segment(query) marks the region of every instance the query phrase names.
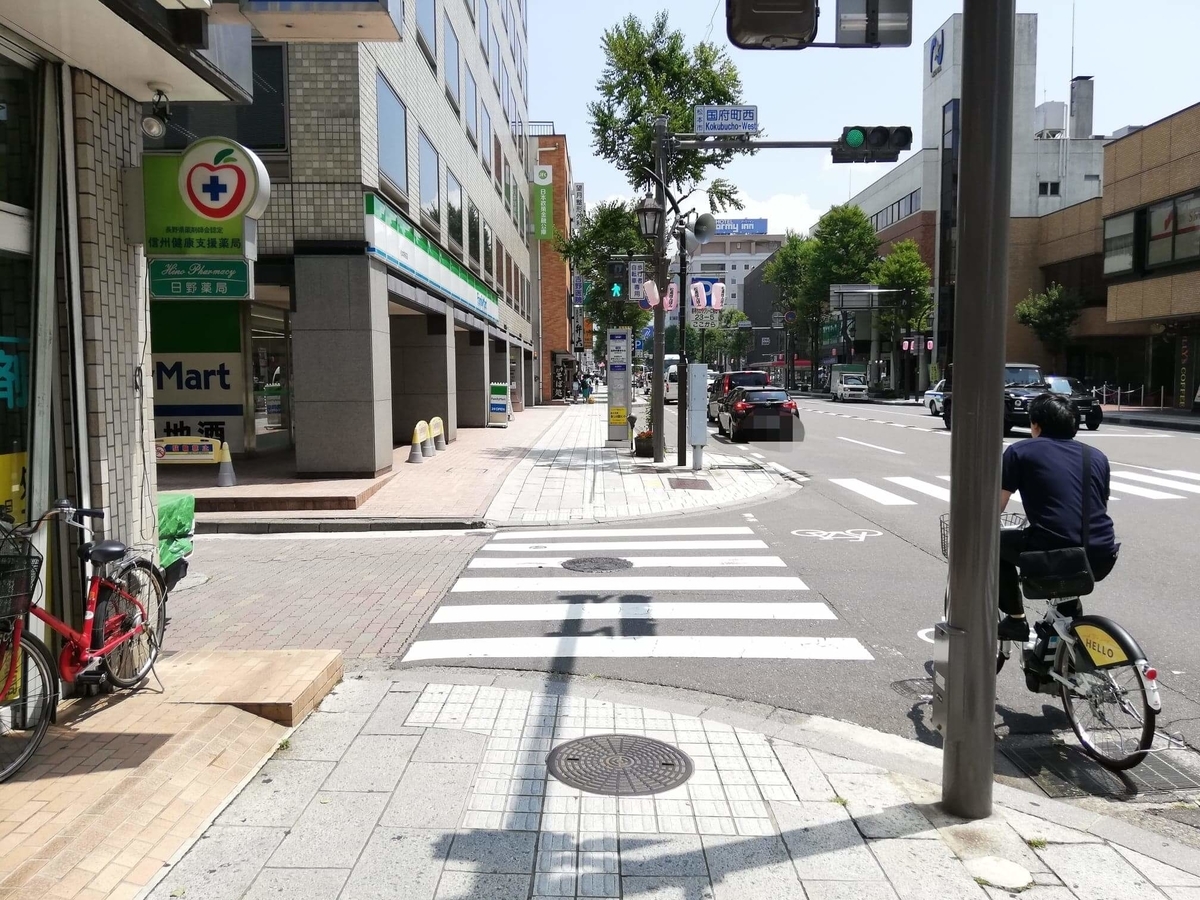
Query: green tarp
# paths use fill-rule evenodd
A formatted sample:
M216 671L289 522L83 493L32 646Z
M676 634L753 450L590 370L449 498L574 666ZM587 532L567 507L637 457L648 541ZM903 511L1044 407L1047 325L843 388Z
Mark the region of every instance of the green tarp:
M195 497L190 494L160 494L159 499L158 515L159 537L159 564L164 569L193 551L192 537L195 523Z

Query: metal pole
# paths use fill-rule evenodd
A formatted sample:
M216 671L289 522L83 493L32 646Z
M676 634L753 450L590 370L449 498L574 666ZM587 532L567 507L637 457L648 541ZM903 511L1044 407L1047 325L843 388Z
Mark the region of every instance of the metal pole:
M678 381L679 385L677 407L678 418L677 439L677 465L681 467L687 466L687 416L688 392L687 327L690 298L687 288L687 269L688 259L686 239L686 227L681 221L677 236L680 265L680 304L679 348L680 358Z
M1015 0L964 0L958 271L954 333L954 418L951 467L951 522L948 625L950 633L942 800L948 813L970 819L985 818L992 812L998 585L999 505L1010 198L1011 186Z
M665 458L664 385L665 337L665 305L661 302L654 309L654 325L651 400L652 420L654 424L652 439L654 462L663 462ZM661 180L655 184L656 197L661 213L656 248L658 256L658 281L664 298L669 284L669 268L666 253L666 198L663 186L667 162L667 140L668 120L666 116L659 116L654 123L654 146L657 172Z

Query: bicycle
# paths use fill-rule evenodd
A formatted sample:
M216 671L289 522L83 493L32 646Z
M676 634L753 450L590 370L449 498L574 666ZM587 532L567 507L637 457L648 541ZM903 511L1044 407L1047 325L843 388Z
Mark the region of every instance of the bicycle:
M136 688L148 676L158 657L165 625L165 587L156 566L148 559L131 555L128 546L116 540L86 541L78 547L78 557L96 566L88 581L82 631L76 631L53 615L32 604L43 559L30 540L48 518L61 518L70 526L89 531L83 519L103 519L103 510L74 508L67 500L61 500L34 522L18 525L0 522L0 685L0 782L4 782L24 766L35 753L55 715L59 697L58 677L69 684L98 666L111 684L124 689ZM62 636L64 645L56 663L46 645L24 627L28 613Z
M1103 616L1083 615L1080 596L1033 584L1022 575L1021 586L1023 598L1046 604L1044 612L1031 631L1030 641L1022 646L1021 663L1028 691L1058 696L1084 752L1113 772L1131 769L1145 759L1154 741L1156 718L1162 707L1157 684L1157 673L1134 638L1119 624ZM1013 642L999 639L996 668L998 674L1012 654ZM1005 512L1001 516L1001 529L1019 529L1026 525L1024 516ZM949 513L940 516L942 554L949 560Z

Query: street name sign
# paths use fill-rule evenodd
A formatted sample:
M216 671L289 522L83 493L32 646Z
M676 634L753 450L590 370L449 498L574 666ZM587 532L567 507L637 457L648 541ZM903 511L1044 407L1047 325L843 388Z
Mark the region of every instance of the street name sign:
M694 109L694 132L699 135L750 134L757 133L759 129L757 106L713 105L696 105Z

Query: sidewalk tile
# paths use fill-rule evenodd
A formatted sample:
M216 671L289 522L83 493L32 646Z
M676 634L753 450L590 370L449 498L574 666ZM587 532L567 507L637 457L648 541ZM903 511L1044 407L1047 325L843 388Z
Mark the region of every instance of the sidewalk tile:
M381 827L375 829L357 861L339 900L433 900L439 877L450 846L451 835L445 832L387 828Z
M1027 842L1031 840L1044 841L1054 844L1103 843L1103 839L1089 833L1069 828L1011 809L999 808L999 814L1011 824L1021 838Z
M985 886L985 890L990 900L1011 900L1018 896L1023 900L1076 900L1075 895L1065 887L1059 886L1036 886L1023 890L1018 894L991 886Z
M1076 895L1081 900L1160 900L1161 895L1143 874L1139 872L1109 845L1073 845L1051 844L1037 851L1049 866Z
M204 837L171 871L150 895L150 900L166 900L171 897L202 897L206 900L240 900L255 879L263 862L279 845L284 835L283 829L214 826L205 833Z
M862 834L868 838L937 838L937 833L929 821L909 800L907 794L886 775L868 774L830 774L829 779L839 796L847 801L847 809Z
M320 792L270 857L268 866L283 868L303 868L311 866L314 859L320 859L325 866L351 868L366 842L387 801L387 795L380 793Z
M627 876L621 879L624 896L645 900L714 900L713 888L707 877Z
M486 831L458 832L454 837L446 869L499 874L524 874L533 872L537 834L523 831L490 832Z
M1200 878L1187 872L1180 870L1122 846L1114 844L1113 848L1131 864L1150 880L1154 884L1160 887L1187 887L1200 889Z
M360 735L352 743L322 787L327 791L388 792L394 791L406 763L421 739L414 735Z
M457 825L470 790L474 775L475 766L471 764L409 762L379 822L382 826L411 828L441 828L453 830Z
M350 873L349 869L312 868L308 869L264 869L246 894L243 900L315 900L327 900L338 895Z
M411 734L412 730L404 724L418 698L418 694L414 692L399 693L390 690L372 713L361 733L366 734Z
M334 762L285 759L276 758L268 761L254 778L222 813L217 820L218 825L236 825L289 827L293 825L314 797L334 767Z
M886 881L872 882L842 881L819 881L803 880L803 886L809 900L898 900L895 890Z
M412 756L413 762L479 763L483 761L484 753L489 741L484 736L464 731L441 729L433 726L426 731Z
M621 874L627 876L654 876L659 875L690 876L702 876L708 874L701 837L692 835L664 835L655 837L623 836L620 842L620 864Z
M506 875L484 874L456 871L448 871L443 873L438 886L436 900L526 900L529 892L529 878L525 875Z
M373 711L388 692L387 683L380 681L348 678L340 683L327 695L318 708L321 713L369 713Z
M1048 871L1046 865L1008 823L997 815L989 819L940 827L938 831L942 839L962 861L991 856L997 857L1019 865L1031 873Z
M801 880L832 881L883 881L884 876L847 811L840 805L830 801L809 801L805 802L772 802L771 807L782 833L782 837Z
M982 889L967 873L961 863L940 840L885 839L871 842L869 846L890 882L902 900L985 900L986 896Z
M737 837L704 835L702 839L716 900L744 900L748 897L770 897L774 900L804 900L804 892L783 844L777 835L758 837Z
M336 762L342 757L368 720L368 714L328 713L317 711L310 714L301 727L288 738L288 747L278 752L276 758Z

